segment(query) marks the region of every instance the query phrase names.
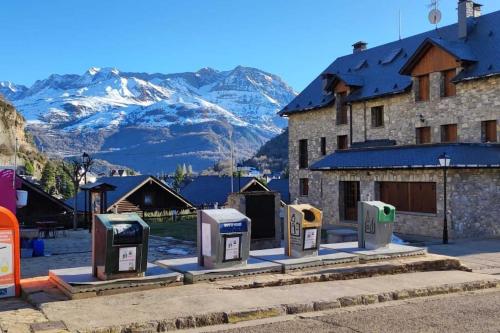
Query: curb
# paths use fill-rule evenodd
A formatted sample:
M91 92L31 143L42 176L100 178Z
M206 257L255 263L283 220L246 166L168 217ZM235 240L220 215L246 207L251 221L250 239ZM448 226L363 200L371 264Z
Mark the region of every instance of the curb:
M160 320L143 323L135 323L123 326L117 326L77 331L80 333L149 333L162 332L224 324L232 324L240 322L308 312L321 311L360 305L366 305L384 302L430 296L487 289L500 288L500 280L480 280L476 281L411 289L406 289L383 293L341 297L335 300L327 301L322 300L306 303L283 304L275 306L230 312L217 312L183 317L175 319L165 320Z
M402 264L385 263L381 265L336 268L332 268L332 272L321 273L305 276L284 277L277 280L245 283L224 287L220 289L241 290L257 288L272 287L299 284L343 280L347 280L379 276L430 271L445 271L450 270L471 271L462 265L458 259L446 258L429 261L425 260Z

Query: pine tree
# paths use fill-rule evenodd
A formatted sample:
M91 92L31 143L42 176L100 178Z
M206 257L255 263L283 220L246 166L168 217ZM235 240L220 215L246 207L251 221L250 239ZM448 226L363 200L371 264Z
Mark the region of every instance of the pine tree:
M75 188L72 180L69 176L64 170L62 164L60 164L57 168L57 177L59 178L58 187L58 192L62 195L64 199L72 198L75 194Z
M178 165L175 172L174 176L174 180L173 185L174 189L178 192L180 189L181 185L184 180L185 176L185 173L182 166Z
M27 175L33 176L34 174L34 167L32 162L28 160L25 163L25 171Z
M40 183L42 187L47 193L51 194L55 194L56 190L56 171L54 165L51 161L47 161L42 171L42 175L41 178Z
M188 176L192 176L193 172L193 169L191 164L190 163L187 167L187 174Z
M187 173L187 168L185 163L184 162L182 166L182 171L184 177Z

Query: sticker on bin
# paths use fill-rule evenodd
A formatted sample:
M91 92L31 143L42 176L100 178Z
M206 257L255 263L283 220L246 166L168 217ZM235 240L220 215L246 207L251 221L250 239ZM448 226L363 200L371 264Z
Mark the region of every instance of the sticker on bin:
M137 255L136 251L136 247L128 247L124 248L120 248L119 251L119 271L135 271L136 269L136 259Z
M12 231L8 230L1 230L0 233L0 297L8 297L15 296L15 283L13 265L13 238Z
M236 237L229 237L225 238L225 252L224 259L225 261L236 260L240 259L240 237L238 236Z
M247 232L247 222L245 221L241 221L242 222L221 223L219 229L220 233L230 233L243 232Z
M310 229L305 229L304 236L304 250L315 249L317 248L317 228L308 228Z

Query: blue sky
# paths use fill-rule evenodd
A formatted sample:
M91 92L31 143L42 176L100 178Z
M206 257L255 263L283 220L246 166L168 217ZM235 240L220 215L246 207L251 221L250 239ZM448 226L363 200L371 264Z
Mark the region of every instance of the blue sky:
M197 70L206 66L224 70L240 65L255 67L279 75L299 92L321 71L337 57L351 52L351 44L361 39L367 41L370 48L398 38L398 11L401 11L403 37L432 29L427 19L430 0L358 0L354 1L324 0L93 0L12 0L3 2L0 11L0 29L2 33L0 53L0 79L28 85L53 73L82 73L91 66L115 67L121 70L168 73ZM442 26L456 22L457 0L441 0L439 6L443 13ZM482 0L484 14L500 9L500 0Z

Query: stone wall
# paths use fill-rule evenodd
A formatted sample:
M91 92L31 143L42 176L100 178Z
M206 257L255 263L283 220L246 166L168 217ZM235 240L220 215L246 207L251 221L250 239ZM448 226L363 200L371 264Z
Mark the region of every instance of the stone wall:
M368 140L379 139L391 139L396 140L398 144L416 144L416 127L431 126L431 139L433 143L441 143L441 125L457 123L458 142L481 142L481 121L490 120L497 120L497 141L500 141L500 80L498 76L480 80L475 80L457 84L457 95L450 97L440 97L440 89L441 73L430 73L430 101L415 102L414 91L385 98L379 98L360 103L353 103L353 141L356 142ZM384 105L384 126L375 128L371 127L371 107Z
M323 210L324 224L326 228L333 226L356 226L355 222L340 221L339 186L339 181L360 181L360 200L379 200L377 181L388 181L436 182L437 214L406 212L397 211L396 217L395 230L400 233L438 237L442 237L444 211L443 172L438 169L423 169L421 170L388 170L366 171L319 171L315 172L321 180L323 185L322 193L315 188L310 200ZM448 220L450 237L459 238L500 236L500 230L500 173L500 169L451 169L448 173Z
M431 142L436 143L441 142L441 125L457 123L458 142L481 142L481 122L487 120L497 120L497 141L500 141L500 76L458 83L456 96L448 97L440 97L441 73L430 73L430 101L416 102L414 90L405 93L352 104L353 142L361 142L366 140L385 139L396 140L398 145L416 144L416 127L431 126ZM327 147L327 155L335 151L337 144L337 135L349 135L349 125L336 125L336 110L335 106L289 115L289 144L290 190L291 200L313 204L323 209L327 224L340 224L338 198L338 180L361 180L360 187L362 196L371 195L373 200L375 179L373 175L381 173L384 180L395 180L399 177L407 181L436 181L438 185L438 217L418 214L398 214L398 230L405 233L440 236L442 228L442 177L434 171L425 170L374 172L312 172L307 169L299 169L299 139L308 139L309 165L321 159L320 148L320 137L326 137ZM458 173L454 175L462 180L455 185L461 188L454 195L451 211L460 211L460 207L484 206L485 202L492 206L491 211L500 216L500 200L492 201L488 198L494 197L498 199L498 169L494 171L481 170ZM480 222L466 212L461 215L457 213L451 216L458 225L457 236L464 237L499 233L498 223L484 211ZM375 128L371 127L371 107L384 105L384 126ZM309 178L309 196L299 196L299 178ZM463 205L455 207L459 202Z

